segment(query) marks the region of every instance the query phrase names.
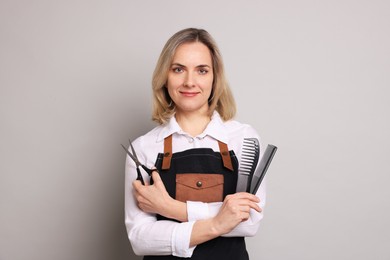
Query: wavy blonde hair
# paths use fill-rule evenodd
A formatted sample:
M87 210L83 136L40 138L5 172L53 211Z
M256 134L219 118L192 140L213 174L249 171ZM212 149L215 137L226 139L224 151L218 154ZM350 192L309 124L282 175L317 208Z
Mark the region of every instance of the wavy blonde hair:
M176 50L181 44L195 42L200 42L207 46L210 51L213 64L213 73L214 77L211 95L209 99L209 115L211 116L216 109L224 121L231 119L235 116L236 110L235 101L225 76L224 67L221 54L213 38L206 30L193 28L188 28L175 33L166 43L161 53L155 68L152 81L153 97L153 106L152 119L160 124L165 124L175 112L175 105L168 93L166 86L169 70Z

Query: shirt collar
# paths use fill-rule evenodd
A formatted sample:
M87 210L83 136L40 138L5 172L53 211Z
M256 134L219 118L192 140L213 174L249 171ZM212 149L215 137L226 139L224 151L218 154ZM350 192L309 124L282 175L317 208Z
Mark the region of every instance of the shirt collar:
M214 111L213 115L212 115L210 123L209 123L204 131L200 136L201 137L208 135L222 142L227 144L229 140L227 130L225 125L222 119L217 111Z
M161 142L163 140L167 137L173 134L173 133L177 133L182 131L176 120L175 116L173 115L169 120L162 128L160 132L157 137L157 142Z
M217 111L214 111L211 120L202 134L198 135L198 137L202 138L208 135L209 136L222 142L227 144L229 140L226 127L219 114ZM158 135L156 141L159 142L163 140L170 135L176 133L183 133L183 131L180 127L176 120L175 116L172 116L166 125L162 129Z

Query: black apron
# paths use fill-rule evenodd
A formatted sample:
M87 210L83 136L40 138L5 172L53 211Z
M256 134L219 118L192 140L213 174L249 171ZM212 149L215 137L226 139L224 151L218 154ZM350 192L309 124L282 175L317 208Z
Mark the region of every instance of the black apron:
M227 145L218 141L221 152L215 152L209 148L196 148L172 154L172 135L164 139L164 153L159 153L155 165L159 172L162 180L170 196L176 199L176 174L196 173L201 174L219 174L223 176L223 194L222 201L227 195L235 193L236 189L238 174L238 162L233 150L229 151ZM244 237L218 237L204 243L197 245L191 258L184 258L173 256L144 256L144 260L161 259L184 259L207 260L216 260L220 259L229 260L249 260ZM157 220L168 220L164 216L157 215ZM169 219L173 221L178 221Z

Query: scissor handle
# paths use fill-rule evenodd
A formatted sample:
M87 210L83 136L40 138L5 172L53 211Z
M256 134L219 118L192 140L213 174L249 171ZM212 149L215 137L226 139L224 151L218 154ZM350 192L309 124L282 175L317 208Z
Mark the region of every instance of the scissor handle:
M140 166L147 172L149 176L151 176L153 171L157 171L158 173L157 169L151 169L146 167L145 165L141 164Z
M136 171L137 169L137 180L140 180L143 186L144 185L145 185L144 179L143 178L140 170L137 166Z

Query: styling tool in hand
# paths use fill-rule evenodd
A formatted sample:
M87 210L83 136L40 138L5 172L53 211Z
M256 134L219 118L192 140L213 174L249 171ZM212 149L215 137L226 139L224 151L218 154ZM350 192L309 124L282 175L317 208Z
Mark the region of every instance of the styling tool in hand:
M148 174L150 176L154 170L148 168L139 161L136 153L133 146L132 145L131 141L129 140L130 147L132 151L132 153L123 145L121 143L121 145L124 149L126 152L135 163L136 164L137 176L137 180L140 180L143 186L144 185L145 185L140 169L141 166Z
M241 158L239 166L239 173L236 192L240 192L244 191L249 192L251 185L251 181L257 165L258 163L260 152L260 147L259 142L257 138L244 138Z
M250 193L255 194L260 186L261 183L273 158L275 153L276 153L277 147L269 144L266 149L260 161L258 168L257 168L255 173L253 176L252 183L250 187Z

